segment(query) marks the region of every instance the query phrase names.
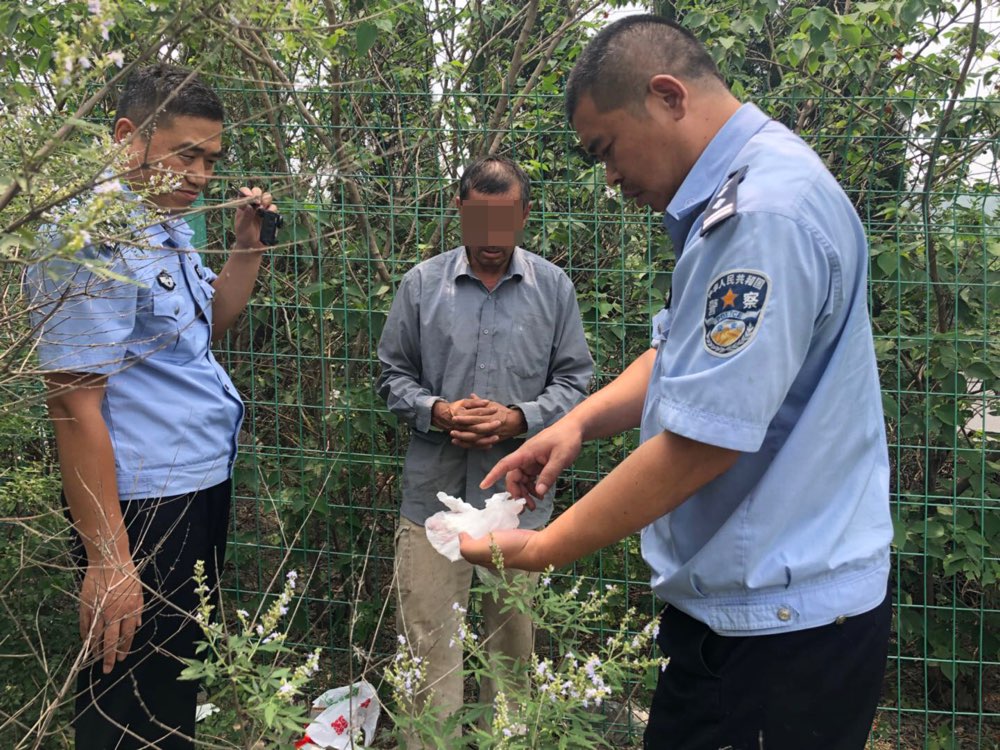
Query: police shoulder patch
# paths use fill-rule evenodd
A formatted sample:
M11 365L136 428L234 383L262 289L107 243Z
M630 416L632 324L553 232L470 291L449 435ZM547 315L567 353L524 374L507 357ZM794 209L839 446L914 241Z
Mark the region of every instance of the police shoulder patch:
M761 271L741 269L726 272L713 279L708 288L704 324L704 347L710 354L720 357L732 356L750 344L761 324L769 293L770 278Z

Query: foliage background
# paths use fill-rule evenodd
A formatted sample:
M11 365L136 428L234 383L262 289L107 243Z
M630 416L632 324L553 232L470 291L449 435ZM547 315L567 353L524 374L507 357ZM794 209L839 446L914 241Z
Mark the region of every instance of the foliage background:
M288 220L245 316L219 353L249 404L237 472L227 595L235 607L260 607L288 564L309 573L304 597L293 618L292 633L303 644L325 646L319 687L350 683L394 650L389 588L398 473L407 437L372 391L376 345L398 278L418 260L459 244L451 204L462 162L487 150L519 158L534 180L534 206L526 246L566 268L576 285L600 386L648 345L648 316L662 305L672 266L671 249L656 217L624 205L582 153L562 114L562 84L586 38L623 4L575 0L530 0L523 2L292 0L288 3L37 0L0 7L0 84L4 127L0 133L0 513L5 544L0 557L0 734L6 746L35 747L64 738L75 651L73 587L63 557L65 526L54 501L58 486L49 434L39 402L18 281L48 204L59 206L91 185L112 160L106 133L118 82L130 65L161 56L198 69L223 93L229 113L227 162L193 220L206 254L226 253L232 218L218 206L246 180L272 187ZM848 191L868 229L871 246L871 300L893 469L895 626L886 685L872 747L996 748L1000 734L1000 435L987 417L997 410L1000 245L997 155L1000 114L996 10L978 1L925 0L687 0L650 4L709 43L736 95L756 102L813 144ZM655 612L635 538L578 564L574 573L622 586L627 603ZM629 435L589 446L559 488L564 503L578 497L636 443ZM836 435L816 435L816 450L836 450ZM641 681L631 700L646 703Z

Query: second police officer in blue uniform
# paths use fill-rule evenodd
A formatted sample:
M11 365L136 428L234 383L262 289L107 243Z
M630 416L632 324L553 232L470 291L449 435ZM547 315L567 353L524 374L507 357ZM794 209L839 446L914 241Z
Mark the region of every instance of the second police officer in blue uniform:
M240 188L245 202L235 210L235 247L218 276L206 268L191 243L192 231L182 216L204 189L222 155L223 107L217 95L190 71L162 64L135 70L126 81L116 112L113 137L127 149L130 171L124 178L130 187L147 193L144 200L114 179L103 180L94 191L121 190L135 205L128 233L85 246L74 258L56 257L32 267L25 284L32 301L40 367L45 374L66 503L74 525L74 557L81 573L80 626L90 657L79 673L74 724L77 750L101 750L155 747L165 750L193 749L197 683L177 679L202 634L194 616L199 603L192 578L197 559L205 562L207 586L215 588L224 558L231 498L230 481L244 406L231 380L210 349L242 313L256 280L265 244L274 244L261 227L273 226L271 196L257 188ZM61 243L66 229L55 227Z
M876 708L885 666L891 611L887 587L892 529L888 504L889 468L878 378L866 301L867 245L860 221L847 196L816 154L789 130L731 95L707 51L687 32L655 16L632 16L603 29L581 54L567 87L567 113L585 148L605 163L608 181L638 203L661 211L677 255L669 307L654 318L653 346L614 381L495 466L484 485L504 475L514 496L542 495L577 455L583 442L641 425L642 445L578 502L541 532L516 531L494 533L508 566L534 570L570 562L639 530L654 592L667 603L657 641L671 662L659 678L644 742L649 749L819 750L864 748ZM489 564L491 538L463 538L462 552L472 563Z

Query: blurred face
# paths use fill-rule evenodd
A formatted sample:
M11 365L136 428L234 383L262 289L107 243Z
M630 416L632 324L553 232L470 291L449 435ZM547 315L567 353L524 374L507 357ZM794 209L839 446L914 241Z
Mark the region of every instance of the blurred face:
M514 186L504 194L488 195L471 190L466 199L455 199L460 213L463 240L472 270L492 275L505 272L515 248L523 238L523 229L531 206L522 204L519 186Z
M625 107L601 113L590 96L582 96L573 117L573 124L584 150L605 164L607 185L620 188L624 197L658 212L664 211L682 184L693 163L687 158L682 123L686 109L679 91L651 92L638 112Z
M156 175L170 180L172 188L149 197L150 202L167 211L178 211L188 208L199 196L214 173L215 166L222 156L222 122L193 116L175 116L157 127L148 139L137 133L136 124L125 118L120 119L115 126L115 141L122 142L132 137L129 147L131 162L136 171L128 175L128 182L137 185L147 185Z

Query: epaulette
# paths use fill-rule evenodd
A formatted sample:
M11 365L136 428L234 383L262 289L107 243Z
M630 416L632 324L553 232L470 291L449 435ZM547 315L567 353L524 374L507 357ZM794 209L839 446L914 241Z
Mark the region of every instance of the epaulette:
M726 181L711 202L706 210L700 233L703 237L726 220L737 213L737 187L744 178L749 166L744 165L735 171L729 174Z

